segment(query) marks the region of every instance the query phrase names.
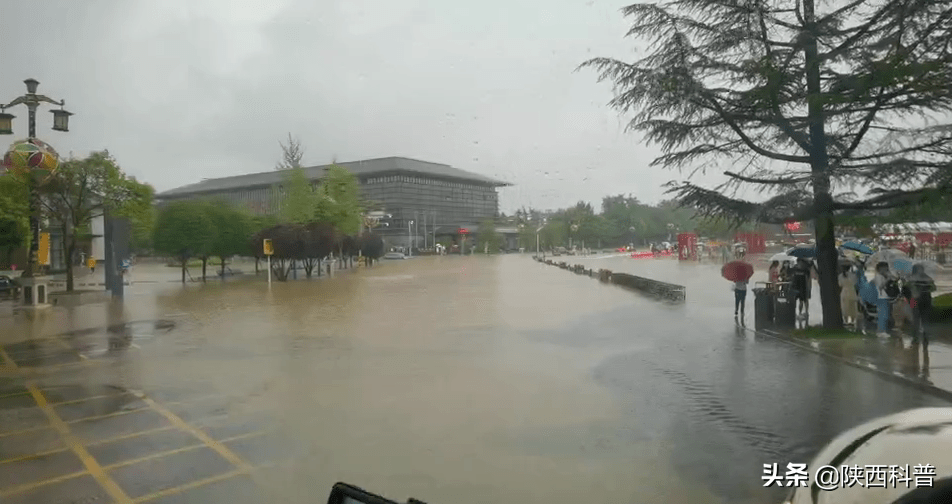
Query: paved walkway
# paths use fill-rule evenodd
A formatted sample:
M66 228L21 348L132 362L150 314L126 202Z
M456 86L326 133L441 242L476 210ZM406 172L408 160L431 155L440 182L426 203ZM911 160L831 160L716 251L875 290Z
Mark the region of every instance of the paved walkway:
M942 323L930 326L930 341L928 346L912 344L910 337L897 331L889 340L875 337L823 340L797 338L775 330L760 331L761 336L771 337L838 360L843 363L873 372L892 380L898 380L932 394L952 400L952 323ZM719 263L682 263L664 260L632 260L610 266L604 261L586 261L579 258L565 258L567 264L583 263L592 268L607 267L662 281L673 281L687 285L687 303L700 304L700 309L714 321L723 299L715 293L725 284L719 273ZM813 311L817 320L808 320L809 325L821 325L819 295L815 290ZM753 298L749 295L748 306L749 330L753 332ZM947 269L938 280L952 282L952 274ZM765 263L764 257L752 256L750 261L756 264ZM761 267L755 275L755 280L765 276L765 269Z

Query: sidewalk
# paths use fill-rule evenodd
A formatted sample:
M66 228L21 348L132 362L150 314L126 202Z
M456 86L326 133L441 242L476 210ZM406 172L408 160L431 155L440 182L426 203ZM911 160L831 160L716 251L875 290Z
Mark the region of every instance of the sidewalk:
M928 345L913 344L908 336L894 336L888 339L874 337L821 340L796 337L770 329L756 331L751 328L747 329L758 335L774 338L839 361L844 364L863 369L878 374L884 378L914 387L924 392L952 401L952 338L949 334L952 328L945 326L942 332L932 331Z

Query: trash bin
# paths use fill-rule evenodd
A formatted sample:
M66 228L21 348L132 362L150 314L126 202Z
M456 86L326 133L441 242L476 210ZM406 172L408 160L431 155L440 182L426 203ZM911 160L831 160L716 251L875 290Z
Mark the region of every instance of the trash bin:
M764 287L757 287L752 290L754 294L754 313L755 329L759 330L772 326L774 317L774 304L773 293L771 289Z
M774 303L774 323L777 328L786 329L792 329L796 327L796 300L794 296L794 292L790 284L786 284L781 286L779 293L775 296Z

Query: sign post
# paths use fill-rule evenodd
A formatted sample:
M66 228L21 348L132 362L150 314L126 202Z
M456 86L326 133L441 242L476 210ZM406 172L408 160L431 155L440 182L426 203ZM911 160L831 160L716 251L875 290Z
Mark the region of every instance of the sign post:
M263 251L267 258L268 281L268 285L271 286L272 282L271 257L274 253L272 241L271 239L263 239Z

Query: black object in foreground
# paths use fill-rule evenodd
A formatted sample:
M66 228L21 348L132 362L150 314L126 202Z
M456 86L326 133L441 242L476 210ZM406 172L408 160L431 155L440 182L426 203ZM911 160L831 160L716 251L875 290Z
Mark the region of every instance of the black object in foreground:
M358 487L342 482L338 482L333 487L328 499L328 504L400 504L397 502L386 498L366 491ZM411 498L405 504L426 504L421 501Z

